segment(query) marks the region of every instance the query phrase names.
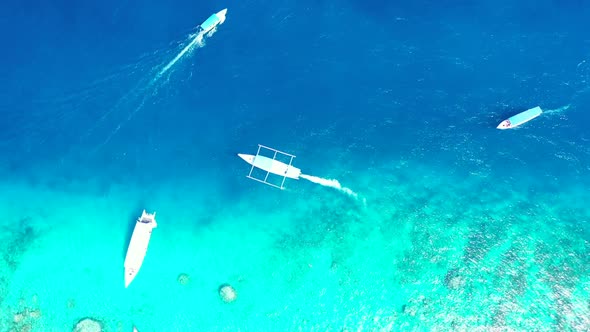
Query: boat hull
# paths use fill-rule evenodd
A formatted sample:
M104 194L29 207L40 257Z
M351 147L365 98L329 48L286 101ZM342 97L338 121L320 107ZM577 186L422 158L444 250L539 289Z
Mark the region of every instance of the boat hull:
M538 106L533 108L515 115L501 122L497 127L497 129L505 130L506 129L511 129L519 126L525 123L534 119L542 114L542 109Z
M238 154L238 156L253 166L268 172L274 174L285 177L294 179L298 179L301 174L301 170L291 165L289 165L271 158L259 155L255 156L254 155Z
M137 220L128 248L124 264L125 270L125 287L127 288L134 279L139 271L142 265L146 255L153 228L158 227L155 218L155 214L149 214L143 211L142 216Z
M217 26L221 24L225 21L225 16L227 12L227 9L225 9L221 11L212 15L200 25L201 29L202 29L203 33L207 33L214 29Z

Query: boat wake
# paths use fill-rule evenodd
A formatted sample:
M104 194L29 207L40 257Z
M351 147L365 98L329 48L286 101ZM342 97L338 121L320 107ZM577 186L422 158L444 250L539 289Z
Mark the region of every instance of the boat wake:
M172 67L186 54L194 50L195 49L203 47L205 45L204 40L204 36L202 33L198 33L193 36L189 37L189 38L193 37L192 41L181 50L174 59L169 62L166 66L161 69L151 81L152 84L156 82Z
M330 187L337 189L337 190L346 194L354 198L358 198L358 194L346 187L344 187L340 184L338 180L332 179L326 179L314 176L302 174L299 177L318 184L319 184L323 186Z
M95 152L99 150L111 140L127 122L131 120L145 105L149 99L157 96L159 90L168 80L162 81L162 77L175 66L175 64L185 56L191 54L194 50L205 46L205 35L201 32L190 35L188 39L190 42L170 61L161 69L159 70L147 84L140 84L117 102L116 106L103 115L99 121L94 125L93 130L110 114L118 109L122 102L127 101L123 104L129 105L129 102L137 104L129 113L127 117L122 120L110 133L103 142L94 149Z
M545 110L544 113L547 114L555 114L562 113L568 109L570 108L571 104L569 104L564 106L563 106L556 109Z

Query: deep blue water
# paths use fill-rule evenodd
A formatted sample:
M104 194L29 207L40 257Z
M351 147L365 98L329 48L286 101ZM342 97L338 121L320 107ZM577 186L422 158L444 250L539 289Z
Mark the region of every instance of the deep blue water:
M420 142L419 132L430 132L433 137L450 124L492 148L497 134L488 130L506 115L538 104L547 110L572 103L565 120L540 120L538 135L545 139L574 141L585 133L588 63L576 66L588 58L590 42L586 32L589 9L580 2L551 2L507 3L460 1L443 5L425 1L409 5L358 1L311 1L298 4L285 1L228 3L230 23L206 47L181 60L153 104L144 106L103 151L125 150L131 153L174 153L181 148L183 163L208 163L205 154L212 156L249 147L236 143L246 137L249 146L262 141L288 147L308 132L335 125L330 145L362 138L386 155L400 153L399 146ZM176 53L169 43L182 41L204 14L215 11L216 5L185 3L144 5L132 1L120 3L15 3L4 5L2 28L13 33L6 35L3 74L3 130L10 143L3 146L5 160L25 172L33 164L52 163L76 149L92 148L122 121L136 104L125 104L98 127L88 145L71 147L124 93L139 83L157 63L140 60L135 72L123 67L160 48L169 52L155 60L166 61ZM365 135L364 128L387 117L404 124L391 131ZM129 160L97 155L87 167L106 162L129 168ZM101 83L84 98L75 94L117 70L122 73L105 84ZM152 127L138 138L136 130L144 126ZM465 123L464 119L474 117L476 123ZM57 102L70 96L71 103ZM439 150L434 141L431 150Z

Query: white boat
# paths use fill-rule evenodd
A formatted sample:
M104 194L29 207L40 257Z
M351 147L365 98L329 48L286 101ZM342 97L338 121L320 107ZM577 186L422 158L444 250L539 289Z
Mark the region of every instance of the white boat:
M139 271L141 267L147 251L152 232L152 229L157 227L156 218L155 220L156 213L150 214L144 210L141 216L136 223L134 229L128 248L124 264L125 270L125 287L127 288L134 279Z
M542 110L539 106L535 107L515 115L501 122L497 127L497 129L505 130L506 129L511 129L521 125L541 115L542 114Z
M213 14L206 20L201 24L199 26L199 32L203 34L203 35L210 32L214 29L219 25L223 24L226 18L227 10L227 8Z
M284 189L284 183L286 178L299 179L302 170L293 166L292 163L295 156L269 147L264 146L259 144L257 153L256 155L242 154L238 154L238 156L252 166L250 172L247 176L249 178L277 188ZM268 177L271 173L282 177L283 179L280 185L274 184L268 181ZM255 167L266 172L265 178L258 178L251 175ZM261 149L264 151L269 151L273 154L273 158L271 158L260 155ZM288 164L275 159L279 156L289 160Z
M254 167L259 168L267 172L281 176L290 178L294 179L298 179L301 173L300 169L274 159L259 155L258 156L252 155L242 154L238 154L238 156Z

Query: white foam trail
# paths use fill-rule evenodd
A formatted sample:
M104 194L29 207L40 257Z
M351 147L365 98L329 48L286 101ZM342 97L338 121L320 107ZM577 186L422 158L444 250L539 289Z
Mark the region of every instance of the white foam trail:
M344 187L340 184L338 180L332 179L326 179L314 176L302 174L301 173L300 177L309 181L325 186L334 188L346 194L355 198L358 198L358 196L355 192L348 188Z
M156 75L152 81L152 85L155 82L163 75L187 53L195 48L199 48L204 46L203 39L203 33L198 33L191 42L172 60Z
M123 124L131 120L135 115L138 112L142 109L149 97L155 96L159 88L156 84L168 70L169 70L185 55L194 49L203 47L205 45L204 40L204 33L197 33L193 40L178 53L176 57L169 62L166 66L161 69L145 87L141 89L141 92L147 92L148 88L152 90L152 94L144 94L144 95L137 107L134 108L132 112L130 112L128 117L119 124L95 150L97 151L109 142L112 138L121 128ZM108 111L107 115L113 111Z
M568 109L572 105L570 104L563 106L556 109L548 110L544 111L544 113L549 114L560 113Z

